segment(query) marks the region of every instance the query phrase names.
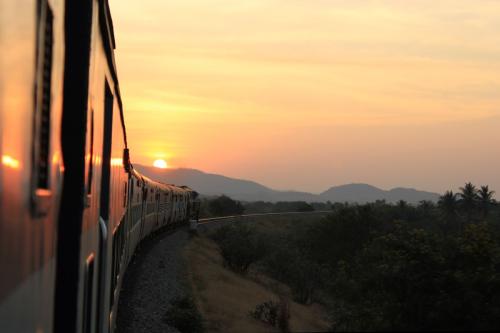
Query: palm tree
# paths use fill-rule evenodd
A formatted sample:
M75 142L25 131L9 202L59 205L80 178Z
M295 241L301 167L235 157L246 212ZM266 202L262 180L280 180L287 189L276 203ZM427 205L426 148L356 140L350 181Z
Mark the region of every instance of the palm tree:
M478 192L475 186L470 182L465 184L465 186L460 188L461 193L460 194L460 203L462 208L465 212L467 217L467 222L471 222L474 213L477 207L478 199Z
M438 205L445 215L450 216L456 216L457 214L458 205L457 194L455 194L451 191L447 191L443 196L441 196L438 202Z
M495 195L495 191L490 191L489 186L481 186L480 190L478 192L479 203L482 213L483 220L487 216L491 207L495 202L493 198L494 193Z
M441 210L444 217L445 227L446 231L452 224L457 221L458 217L457 210L458 212L458 205L457 194L455 194L451 191L447 191L443 196L441 196L438 202L438 205Z
M407 201L403 200L400 200L397 202L397 206L401 209L405 209L409 206L408 205Z
M435 207L435 204L431 201L426 200L422 200L421 202L420 200L418 207L417 207L421 215L425 217L426 218L430 216L431 216L432 212Z

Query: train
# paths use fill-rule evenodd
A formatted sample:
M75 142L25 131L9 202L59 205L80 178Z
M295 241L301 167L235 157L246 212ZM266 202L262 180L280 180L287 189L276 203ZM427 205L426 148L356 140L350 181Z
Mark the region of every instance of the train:
M82 333L114 331L120 289L125 271L138 245L147 237L161 230L178 227L196 219L199 206L196 192L188 187L160 183L144 176L134 168L127 140L125 121L114 53L116 45L108 0L0 0L0 121L0 332L73 332Z

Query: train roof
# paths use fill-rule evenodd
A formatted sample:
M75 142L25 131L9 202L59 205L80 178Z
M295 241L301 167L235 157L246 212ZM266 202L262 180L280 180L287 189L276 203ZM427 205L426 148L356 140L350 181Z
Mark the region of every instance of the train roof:
M114 32L114 28L112 19L108 0L99 1L99 19L100 31L101 33L108 64L115 86L115 92L120 111L120 116L126 150L128 146L123 106L120 89L114 53L116 46L116 42ZM179 186L172 184L167 184L153 180L143 175L133 168L132 164L130 170L131 175L142 179L146 182L152 185L165 188L174 189L180 191L184 191L195 192L187 186Z
M132 167L130 171L131 176L140 179L146 183L150 186L154 186L167 190L172 190L184 192L194 192L192 189L187 186L179 186L172 184L168 184L156 181L142 174Z
M114 51L116 48L116 43L113 23L108 0L99 1L99 25L108 64L114 82L115 90L115 94L119 105L121 122L122 125L125 147L128 148L126 129L124 118L123 106L120 89L115 58Z

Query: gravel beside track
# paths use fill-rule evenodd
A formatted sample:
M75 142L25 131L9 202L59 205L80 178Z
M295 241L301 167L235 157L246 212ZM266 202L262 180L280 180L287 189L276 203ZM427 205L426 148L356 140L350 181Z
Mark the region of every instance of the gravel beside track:
M118 310L116 328L116 333L165 332L179 332L164 322L164 318L172 300L189 294L188 285L184 282L185 270L182 254L183 249L189 239L187 228L183 227L170 233L166 232L142 242L130 264L125 274L121 292Z

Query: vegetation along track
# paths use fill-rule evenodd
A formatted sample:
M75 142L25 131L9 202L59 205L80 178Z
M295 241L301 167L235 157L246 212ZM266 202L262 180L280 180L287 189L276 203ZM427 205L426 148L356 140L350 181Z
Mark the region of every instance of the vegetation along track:
M187 228L183 227L173 231L162 233L155 237L147 239L141 243L141 248L137 251L126 272L119 302L116 332L178 332L175 328L170 326L165 320L166 313L176 299L189 296L190 292L185 277L185 264L181 257L182 249L187 243L189 238ZM292 212L237 215L200 219L199 224L203 229L219 225L219 222L227 223L247 221L252 221L256 218L271 216L318 215L331 213L331 211L313 211L309 212Z

